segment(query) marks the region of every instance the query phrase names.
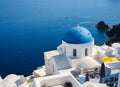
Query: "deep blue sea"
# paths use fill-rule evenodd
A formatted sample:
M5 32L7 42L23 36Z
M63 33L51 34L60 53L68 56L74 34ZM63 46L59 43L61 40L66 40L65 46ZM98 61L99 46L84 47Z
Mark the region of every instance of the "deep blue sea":
M75 26L80 23L80 26L84 26L90 30L95 39L95 44L99 45L100 44L109 39L108 38L104 33L103 33L99 31L94 27L97 22L101 20L103 20L108 24L111 26L114 24L120 23L120 0L0 0L0 75L4 77L5 76L11 73L28 75L32 73L33 70L40 66L44 64L43 53L43 52L56 49L57 47L61 42L61 41L65 34L70 28Z

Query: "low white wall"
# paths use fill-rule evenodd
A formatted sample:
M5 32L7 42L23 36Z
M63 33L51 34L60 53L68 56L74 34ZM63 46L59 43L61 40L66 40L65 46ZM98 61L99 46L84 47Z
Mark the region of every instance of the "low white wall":
M38 79L38 78L34 80L36 87L42 87L42 85L51 86L62 85L66 83L64 82L71 82L73 86L74 87L79 87L81 84L78 82L77 81L71 74L58 74L60 75L55 75L41 78Z

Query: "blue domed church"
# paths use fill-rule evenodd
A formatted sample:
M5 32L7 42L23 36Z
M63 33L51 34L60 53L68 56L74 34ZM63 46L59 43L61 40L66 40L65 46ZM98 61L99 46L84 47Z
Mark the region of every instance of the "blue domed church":
M57 49L61 49L64 48L64 50L63 50L66 55L71 58L83 58L85 56L91 56L92 48L94 44L94 39L91 34L86 28L78 26L74 27L70 30L68 31L64 37L62 42L62 46ZM65 47L62 47L63 46Z
M94 39L88 29L87 29L83 27L77 26L72 28L65 34L64 38L63 36L62 44L57 47L57 50L49 51L44 53L44 55L46 71L47 74L55 74L60 73L64 71L64 72L74 70L79 65L80 65L81 61L86 61L85 59L87 59L87 61L89 61L94 62L93 65L93 66L86 63L87 65L86 66L88 65L88 67L91 66L90 68L93 68L95 66L99 65L96 61L89 57L92 57L92 53L94 44ZM86 58L87 57L88 57L90 58Z

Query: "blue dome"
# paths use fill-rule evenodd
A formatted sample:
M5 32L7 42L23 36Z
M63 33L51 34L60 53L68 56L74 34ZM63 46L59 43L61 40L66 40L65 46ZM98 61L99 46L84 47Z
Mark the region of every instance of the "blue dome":
M87 29L83 27L77 26L78 27L73 27L72 29L68 31L63 39L65 42L72 44L82 44L90 42L92 42L94 38L93 38L91 34Z

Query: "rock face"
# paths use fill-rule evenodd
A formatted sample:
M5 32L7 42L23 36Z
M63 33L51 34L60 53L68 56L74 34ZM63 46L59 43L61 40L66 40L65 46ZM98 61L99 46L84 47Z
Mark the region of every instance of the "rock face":
M100 22L96 24L96 28L100 30L106 30L110 28L104 21L100 21Z
M113 25L112 29L109 31L105 33L110 37L115 37L120 38L120 24L116 24L118 25Z
M107 36L110 37L110 40L106 42L106 45L111 45L111 44L116 42L120 42L120 24L116 24L118 25L113 25L112 29L111 30L106 32Z

